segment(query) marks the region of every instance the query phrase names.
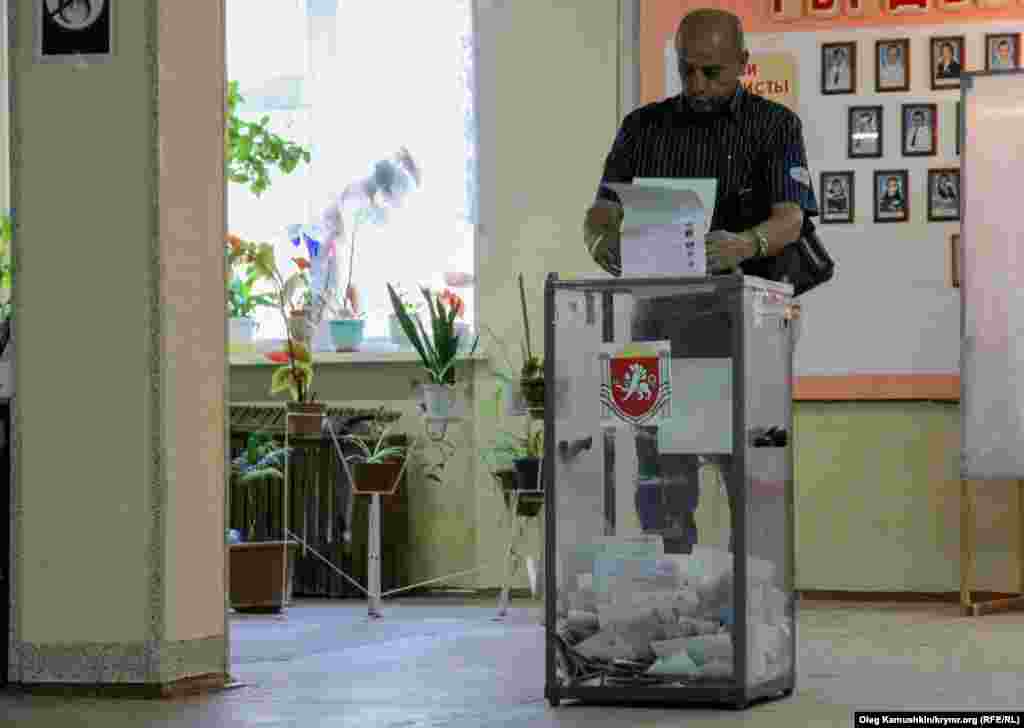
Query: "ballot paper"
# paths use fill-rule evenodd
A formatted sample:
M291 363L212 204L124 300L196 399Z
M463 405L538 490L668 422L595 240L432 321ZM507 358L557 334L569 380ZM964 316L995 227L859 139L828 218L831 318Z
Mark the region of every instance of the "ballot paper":
M667 277L702 276L706 275L706 256L704 247L707 219L707 213L699 194L691 189L676 189L654 184L627 184L611 183L606 186L617 194L622 205L624 214L621 236L621 250L622 272L625 277L645 277L658 276Z

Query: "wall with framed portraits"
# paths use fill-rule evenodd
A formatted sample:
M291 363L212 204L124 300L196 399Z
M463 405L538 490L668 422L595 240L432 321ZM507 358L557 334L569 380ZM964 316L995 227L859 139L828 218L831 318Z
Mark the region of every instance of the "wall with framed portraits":
M960 361L959 296L950 252L952 236L959 232L959 130L960 72L984 69L994 63L1019 63L1021 20L984 20L955 23L861 25L834 29L746 34L752 63L768 55L788 54L794 61L793 84L800 90L794 106L802 121L809 163L821 214L817 221L823 241L837 261L837 274L831 283L807 294L804 333L793 362L797 376L847 376L883 372L901 375L957 375ZM661 97L679 92L679 80L668 73L676 64L669 33L660 70L667 83ZM838 340L824 332L837 330L854 332Z

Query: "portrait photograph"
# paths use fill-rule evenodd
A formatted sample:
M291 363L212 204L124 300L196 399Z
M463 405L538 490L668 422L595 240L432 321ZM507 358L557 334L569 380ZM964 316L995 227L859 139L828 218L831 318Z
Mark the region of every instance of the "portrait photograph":
M819 220L822 224L831 223L853 223L855 206L854 199L854 171L849 171L821 172L820 190L823 202Z
M987 34L985 42L986 54L986 71L1006 71L1019 69L1020 63L1020 33L1010 34Z
M889 222L906 222L909 218L908 170L875 170L874 175L874 222L878 223Z
M960 233L955 233L950 236L951 269L951 284L953 288L960 288Z
M902 109L902 155L907 156L934 156L937 152L937 104L903 104Z
M851 106L848 111L848 158L880 158L883 154L883 106Z
M932 222L947 221L955 221L960 219L960 170L955 168L935 169L928 170L927 182L928 186L927 205L928 209L927 214L928 220Z
M833 43L823 44L821 48L821 65L822 69L821 84L821 92L825 95L856 93L857 84L856 62L857 58L855 41L846 43Z
M965 49L964 36L944 36L931 38L931 88L935 90L960 88L960 76L965 64Z
M876 69L876 92L887 92L908 91L910 87L910 46L909 39L889 39L876 41L875 63Z

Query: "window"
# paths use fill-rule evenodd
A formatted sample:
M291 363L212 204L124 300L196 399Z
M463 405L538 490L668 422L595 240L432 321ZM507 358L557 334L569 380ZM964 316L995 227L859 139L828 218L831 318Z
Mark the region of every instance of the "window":
M349 183L370 174L373 164L406 146L422 171L422 185L383 226L363 225L357 234L353 280L367 314L366 336L387 336L387 317L391 312L385 282L395 282L420 301L419 284L443 288L445 272L474 273L473 247L476 200L476 122L473 100L472 0L434 0L417 4L402 0L275 0L264 4L275 12L255 12L253 0L227 0L227 51L229 79L237 80L246 103L239 111L246 118L270 117L272 130L311 149L312 163L287 176L275 175L270 188L259 199L240 184L228 184L228 219L230 231L250 240L273 242L282 271L295 270L290 258L307 253L292 246L286 232L287 225L318 223L323 210ZM285 328L276 310L260 309L258 338L283 338ZM342 286L348 274L348 246L338 243ZM472 291L460 290L466 305L466 321L474 321Z

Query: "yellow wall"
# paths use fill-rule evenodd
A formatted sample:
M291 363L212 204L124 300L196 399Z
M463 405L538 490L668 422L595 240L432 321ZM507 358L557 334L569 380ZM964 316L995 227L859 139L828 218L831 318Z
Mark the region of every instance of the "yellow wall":
M17 103L12 110L12 205L18 213L15 304L18 315L16 357L22 520L23 567L17 592L24 609L21 640L32 642L88 641L101 642L140 641L145 637L148 518L153 467L148 460L152 435L145 393L148 385L147 261L155 223L151 215L154 186L149 160L154 138L148 100L153 83L143 62L119 63L81 70L73 66L33 64L31 10L37 4L26 0L15 4L22 14L13 43ZM142 3L118 3L116 16L120 51L142 60L146 33L146 6Z

